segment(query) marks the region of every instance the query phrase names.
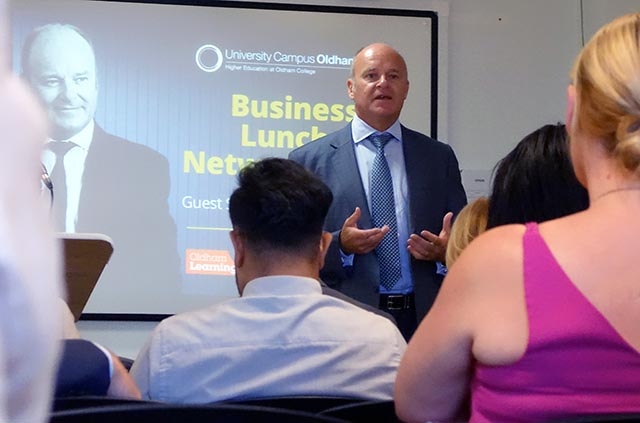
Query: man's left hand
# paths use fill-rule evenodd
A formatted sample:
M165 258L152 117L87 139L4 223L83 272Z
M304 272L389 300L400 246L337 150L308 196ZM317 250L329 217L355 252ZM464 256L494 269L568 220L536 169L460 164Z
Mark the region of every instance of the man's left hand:
M408 241L407 246L408 251L415 259L424 260L445 262L446 250L451 230L451 221L453 216L453 212L448 212L443 219L443 224L441 232L437 235L425 230L421 231L420 234L411 234Z

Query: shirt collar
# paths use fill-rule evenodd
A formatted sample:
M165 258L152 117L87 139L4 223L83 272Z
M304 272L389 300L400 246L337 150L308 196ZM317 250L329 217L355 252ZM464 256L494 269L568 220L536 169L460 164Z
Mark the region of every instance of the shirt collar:
M321 294L322 290L319 282L312 278L287 275L278 275L274 276L268 276L256 278L248 282L244 288L242 297L267 296L283 296L298 295Z
M55 141L64 142L73 142L79 147L86 151L88 151L92 141L94 132L95 124L92 118L87 125L79 132L73 136L68 139L64 140L54 140L49 138L48 142L57 142Z
M368 138L371 134L380 132L369 125L360 118L355 114L353 118L351 126L352 136L353 139L356 144ZM387 132L394 136L397 141L402 141L402 130L401 125L398 118L389 128L381 132Z

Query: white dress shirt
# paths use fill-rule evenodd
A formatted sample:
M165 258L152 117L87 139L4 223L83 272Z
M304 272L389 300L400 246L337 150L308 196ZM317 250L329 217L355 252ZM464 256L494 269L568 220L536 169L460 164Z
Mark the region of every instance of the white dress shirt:
M66 176L67 194L67 202L65 224L65 228L57 228L64 232L75 232L81 191L82 187L82 179L85 167L85 163L93 137L95 123L92 119L81 131L72 137L66 140L49 140L49 142L73 142L77 146L71 149L64 155L64 164ZM50 150L45 148L42 159L44 165L50 174L57 164L55 154ZM56 187L60 181L53 181L54 196Z
M255 279L247 284L242 297L225 301L207 308L170 317L159 324L135 360L131 373L144 398L175 403L204 403L223 400L270 396L311 395L343 396L385 400L392 399L395 374L406 344L398 329L388 320L336 298L323 294L319 283L315 279L287 276L271 276Z

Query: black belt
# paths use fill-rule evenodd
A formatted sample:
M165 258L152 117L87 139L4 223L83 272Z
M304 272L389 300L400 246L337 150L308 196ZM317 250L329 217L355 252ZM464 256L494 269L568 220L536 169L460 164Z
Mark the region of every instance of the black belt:
M400 294L380 294L379 308L385 310L389 310L393 311L415 309L415 297L413 293L404 295Z

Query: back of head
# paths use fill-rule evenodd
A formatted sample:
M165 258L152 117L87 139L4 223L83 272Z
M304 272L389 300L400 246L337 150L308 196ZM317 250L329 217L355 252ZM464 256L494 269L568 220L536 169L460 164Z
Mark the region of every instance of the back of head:
M577 180L570 160L565 126L561 124L555 125L546 125L534 131L519 142L514 149L497 164L494 172L492 192L490 197L489 212L487 228L513 223L542 222L584 210L589 206L588 192Z
M333 198L330 189L312 173L294 161L278 158L268 158L250 164L241 170L239 177L239 186L231 196L229 206L230 216L234 230L242 235L254 252L278 250L284 252L317 255L325 218Z
M619 160L624 169L636 173L640 164L640 13L633 13L618 18L601 28L584 47L577 58L571 73L571 77L576 90L576 103L571 130L602 140L607 151Z
M480 197L465 206L459 213L452 227L446 251L446 264L450 268L466 247L479 235L485 231L487 224L489 201L487 197Z

